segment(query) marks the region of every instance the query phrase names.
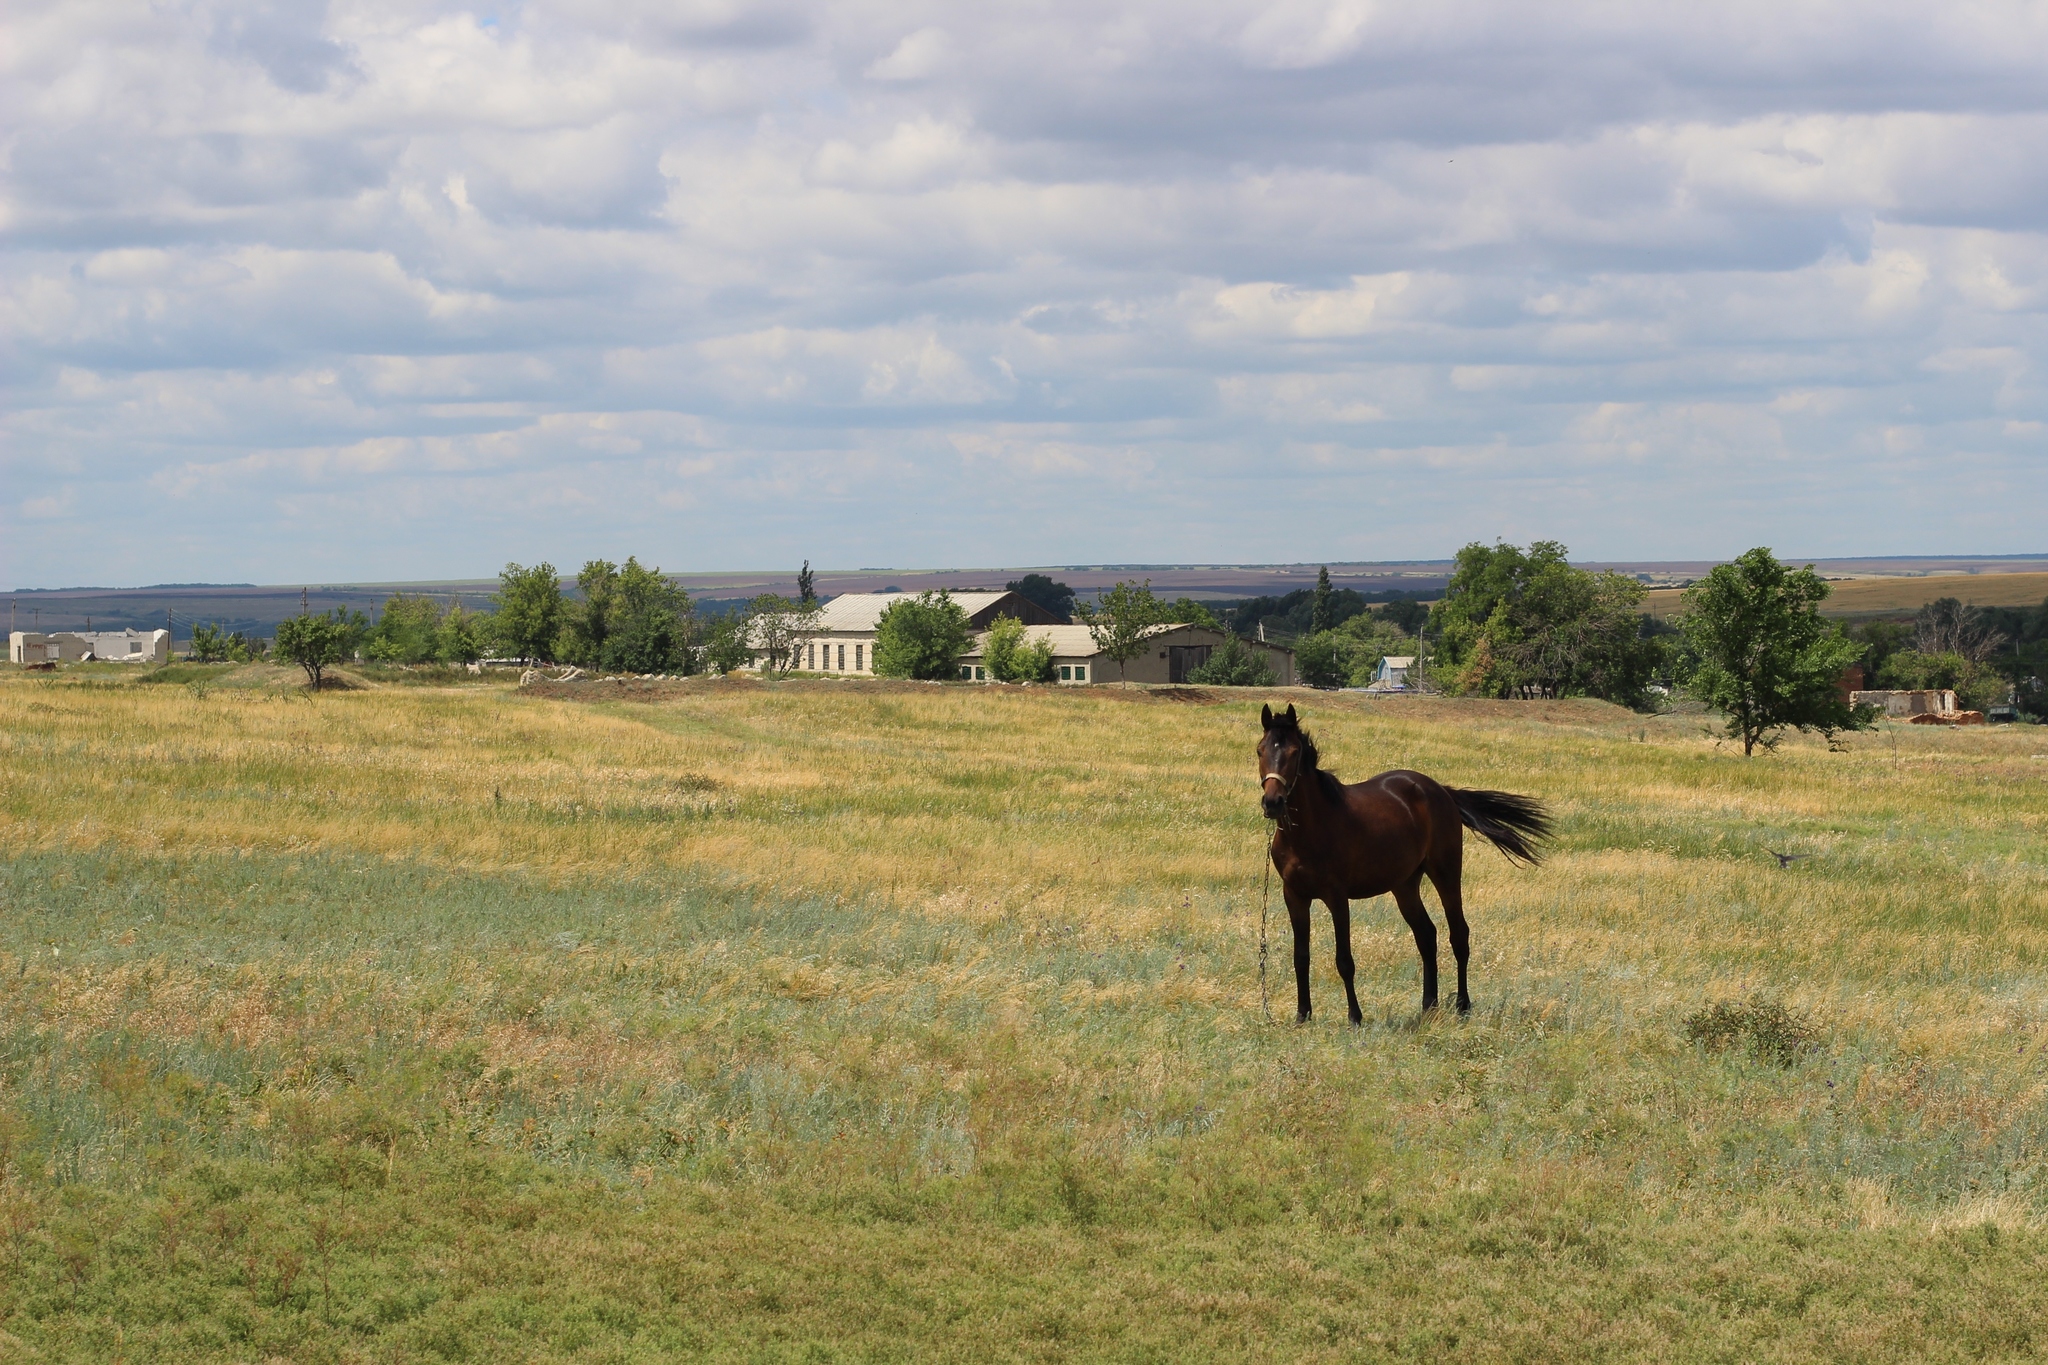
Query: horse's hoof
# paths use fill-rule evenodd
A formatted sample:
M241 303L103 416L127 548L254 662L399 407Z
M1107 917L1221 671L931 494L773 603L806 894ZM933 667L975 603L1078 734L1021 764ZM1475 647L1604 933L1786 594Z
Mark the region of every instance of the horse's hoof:
M1457 1005L1457 1011L1461 1016L1470 1014L1473 1008L1472 1003L1469 999L1461 999Z

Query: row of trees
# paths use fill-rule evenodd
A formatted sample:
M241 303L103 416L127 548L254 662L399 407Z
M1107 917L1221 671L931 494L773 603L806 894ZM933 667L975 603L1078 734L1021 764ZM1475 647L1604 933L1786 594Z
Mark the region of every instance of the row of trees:
M1327 569L1297 603L1310 629L1296 644L1301 680L1320 686L1363 685L1382 656L1423 653L1421 634L1432 642L1427 677L1450 693L1505 697L1597 696L1639 707L1650 703L1654 678L1667 678L1723 713L1748 754L1787 726L1830 734L1865 723L1840 692L1844 671L1859 662L1878 686L1954 688L1966 705L1982 707L2019 687L2022 705L2038 713L2048 706L2037 679L2048 667L2048 602L2037 609L1981 609L1942 598L1907 623L1875 622L1848 633L1818 614L1830 588L1809 569L1790 569L1761 547L1717 569L1687 592L1678 628L1661 627L1642 613L1643 587L1625 576L1574 569L1557 541L1528 546L1471 544L1459 552L1446 592L1424 618L1412 600L1372 604L1331 586ZM348 609L290 618L277 631L277 655L304 667L316 687L331 664L356 655L397 663L470 662L492 654L629 672L729 671L758 662L775 673L793 668L800 643L815 633L820 608L806 562L795 601L767 593L735 611L700 621L683 587L630 559L585 563L571 601L551 564L506 565L489 614L419 596L393 595L375 623ZM1039 574L1009 586L1033 589L1032 601L1068 605L1121 675L1163 625L1175 622L1222 628L1209 608L1184 597L1165 603L1144 583L1120 582L1091 603ZM903 598L882 615L871 666L881 676L949 679L974 640L966 612L941 590ZM1051 680L1054 652L1015 618L998 618L983 647L990 676L1012 682ZM1274 681L1264 656L1232 633L1190 680L1213 685L1263 685ZM194 658L259 658L262 644L201 626L194 632Z
M1486 696L1536 698L1595 696L1637 707L1648 706L1660 675L1724 715L1728 734L1752 754L1786 727L1832 734L1866 725L1872 714L1851 705L1841 682L1864 648L1818 612L1831 587L1810 569L1791 569L1762 547L1716 568L1686 592L1677 627L1664 627L1643 613L1643 585L1618 573L1592 573L1569 565L1565 545L1541 540L1528 546L1470 544L1459 552L1446 592L1429 614L1427 630L1435 649L1428 676L1449 693Z
M217 624L197 624L193 630L189 659L202 663L223 662L247 663L267 657L269 645L262 637L249 636L238 630L229 633Z

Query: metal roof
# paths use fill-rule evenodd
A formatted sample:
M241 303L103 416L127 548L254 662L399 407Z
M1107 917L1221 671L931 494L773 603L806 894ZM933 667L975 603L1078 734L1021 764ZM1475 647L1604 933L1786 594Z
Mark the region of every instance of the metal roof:
M881 616L892 604L915 599L916 593L873 593L869 594L842 594L823 604L814 630L833 632L874 632ZM949 600L962 608L971 619L1013 595L1007 592L953 592Z
M1026 626L1025 637L1027 643L1034 644L1041 640L1050 640L1056 658L1093 658L1099 651L1088 628L1080 625L1056 625L1052 626ZM966 657L980 656L987 637L986 631L978 633Z

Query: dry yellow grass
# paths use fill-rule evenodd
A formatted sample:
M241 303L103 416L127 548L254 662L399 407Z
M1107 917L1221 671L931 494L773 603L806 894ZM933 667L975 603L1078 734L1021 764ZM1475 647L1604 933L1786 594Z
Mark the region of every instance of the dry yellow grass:
M1953 597L1967 605L2010 607L2035 606L2048 599L2048 573L1989 573L1916 577L1894 576L1859 578L1834 582L1823 610L1827 615L1846 616L1885 613L1908 614L1941 597ZM1682 610L1682 589L1657 589L1646 593L1644 611L1665 620Z
M1104 942L1132 941L1246 912L1261 873L1264 833L1250 777L1257 700L1192 705L1137 692L698 682L655 701L568 702L502 690L376 689L306 698L233 690L0 688L0 753L14 777L0 803L0 835L12 849L375 856L573 884L614 875L708 877L774 894L897 904L943 920L1051 925ZM1354 778L1389 767L1416 766L1454 784L1531 790L1558 810L1568 843L1543 873L1519 874L1475 844L1467 857L1481 983L1618 969L1651 955L1665 964L1638 988L1643 1004L1668 1008L1702 990L1739 990L1750 964L1718 970L1725 913L1673 930L1671 906L1748 906L1769 919L1774 955L1822 983L1839 971L1872 976L1919 951L1919 935L1878 923L1854 901L1891 903L1924 866L1930 834L1964 889L1996 881L2005 893L1990 924L1940 943L1952 969L1995 974L2048 954L2048 905L2037 865L2016 861L2027 841L2048 838L2047 767L2030 730L1893 727L1847 739L1845 754L1797 740L1770 759L1742 760L1691 717L1641 718L1603 704L1350 699L1298 693L1333 765ZM1361 958L1397 976L1413 951L1385 914L1366 913L1358 935ZM1915 1027L1966 1033L2001 1027L1982 998L1947 1005ZM1776 841L1823 857L1788 877L1760 850ZM1187 986L1242 1001L1244 978ZM1923 835L1906 849L1872 833L1904 824ZM1905 985L1872 1009L1892 1010L1919 993ZM1818 865L1855 876L1793 879Z
M270 1315L246 1340L293 1357L354 1340L415 1355L530 1351L573 1358L577 1303L609 1297L704 1337L603 1336L623 1358L864 1341L869 1355L945 1337L934 1302L973 1305L974 1340L988 1354L1281 1354L1334 1359L1442 1350L1460 1336L1482 1359L1571 1354L1793 1356L1848 1339L1870 1356L2015 1349L1986 1303L2044 1306L2008 1269L2039 1253L2048 1086L2048 742L2033 728L1886 727L1747 761L1711 734L1705 717L1640 717L1603 704L1364 699L1293 693L1330 761L1353 779L1389 766L1551 802L1564 832L1553 860L1517 872L1475 842L1466 899L1476 929L1472 1019L1417 1022L1414 949L1385 902L1354 908L1366 1029L1337 1028L1326 929L1316 940L1317 1026L1267 1028L1255 962L1262 844L1251 755L1260 696L792 682L589 687L569 699L495 687L287 693L0 676L0 837L10 850L10 928L0 940L0 1199L56 1338L134 1312L131 1261L188 1199L226 1220L211 1256L145 1250L184 1278L193 1323ZM355 1320L241 1266L326 1211L356 1228L362 1303L409 1275L450 1287L439 1308ZM1819 1041L1794 1067L1705 1053L1680 1025L1705 1002L1775 996L1812 1021ZM1859 1308L1903 1276L1943 1306L1888 1339ZM733 1269L649 1286L638 1266L715 1246ZM595 1193L527 1194L510 1172L591 1171ZM103 1306L66 1237L108 1248ZM193 1354L187 1326L162 1326L159 1355ZM530 1238L503 1210L556 1208ZM1819 855L1781 870L1767 849Z

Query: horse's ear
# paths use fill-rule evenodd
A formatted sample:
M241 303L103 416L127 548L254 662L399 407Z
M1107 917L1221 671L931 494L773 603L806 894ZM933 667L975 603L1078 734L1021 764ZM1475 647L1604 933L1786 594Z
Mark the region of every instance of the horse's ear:
M1296 714L1294 705L1290 702L1285 715L1285 720L1291 725L1298 723L1298 719Z
M1267 729L1272 729L1274 722L1274 718L1269 704L1262 706L1262 728Z

